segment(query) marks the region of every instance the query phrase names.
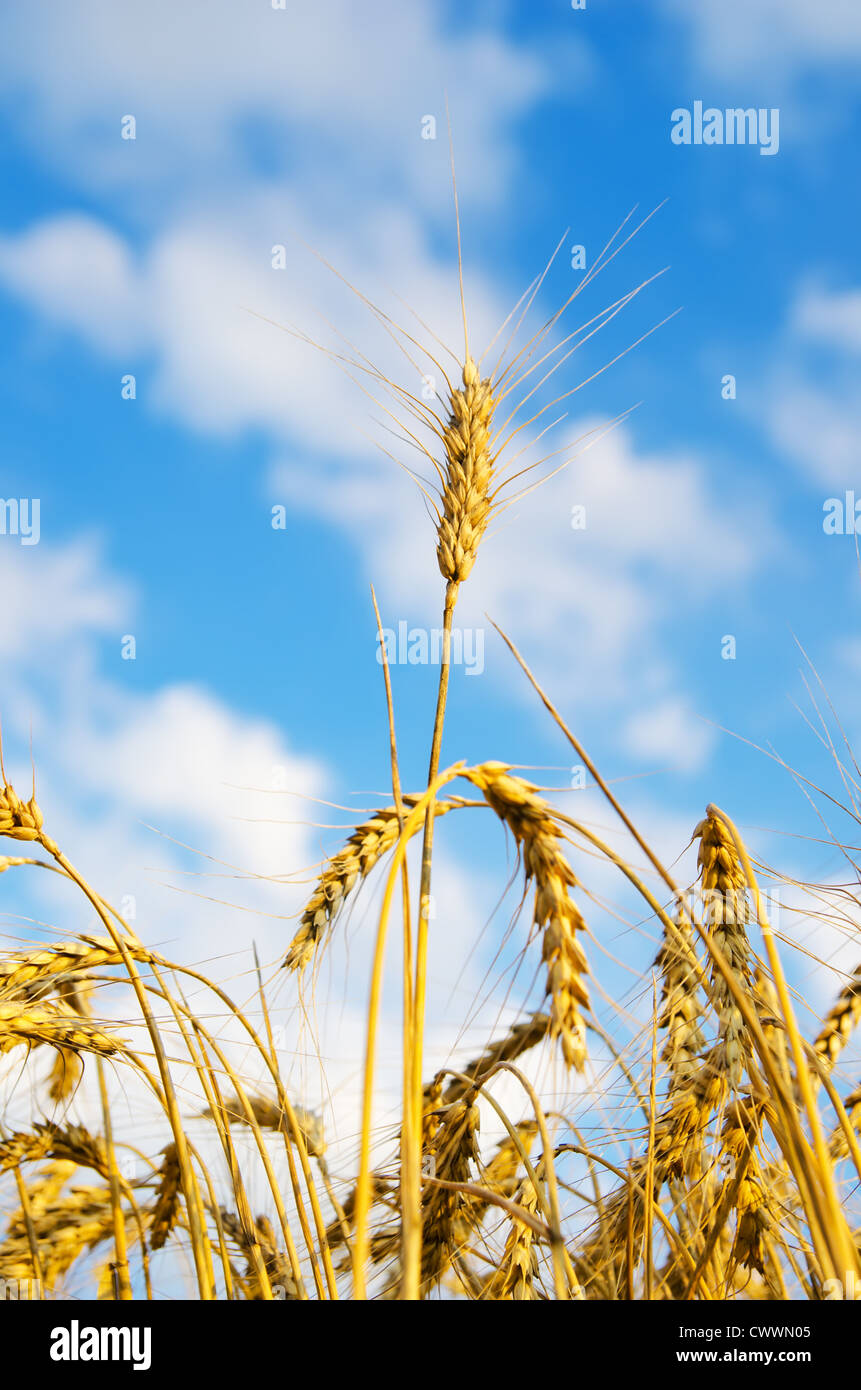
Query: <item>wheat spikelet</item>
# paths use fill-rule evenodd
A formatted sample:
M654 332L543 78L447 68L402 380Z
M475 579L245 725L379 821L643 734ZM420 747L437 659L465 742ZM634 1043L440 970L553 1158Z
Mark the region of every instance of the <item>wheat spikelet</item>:
M164 1157L160 1170L160 1180L157 1195L152 1210L152 1218L149 1236L149 1248L154 1251L163 1248L178 1216L181 1187L181 1173L175 1143L170 1143L162 1151Z
M24 841L34 841L39 839L43 823L42 813L33 796L29 802L22 802L10 784L5 783L0 790L0 835L5 835L13 839Z
M442 1101L445 1072L441 1071L423 1086L421 1137L422 1171L432 1176L437 1176L437 1152L446 1117L451 1111ZM383 1299L395 1298L399 1287L400 1269L398 1261L401 1243L401 1233L398 1227L387 1227L376 1232L371 1245L372 1263L377 1264L394 1260L395 1265L383 1293ZM453 1218L448 1236L452 1247L456 1242ZM459 1213L464 1206L465 1199L452 1205ZM398 1187L398 1198L402 1190ZM443 1268L449 1263L447 1259Z
M655 1139L655 1155L656 1179L681 1176L688 1170L713 1113L721 1106L727 1094L727 1081L714 1066L716 1053L712 1052L705 1060L701 1071L687 1080L685 1084L677 1088L669 1107L656 1122Z
M655 1120L652 1162L652 1197L656 1200L665 1182L691 1173L699 1163L703 1139L712 1117L725 1101L730 1085L737 1084L748 1049L743 1032L743 1020L724 978L713 962L710 981L711 995L718 1017L718 1040L706 1054L696 1058L683 1051L684 1068L673 1070L667 1106ZM751 989L747 939L745 931L744 876L733 843L722 821L708 810L706 819L697 826L693 836L701 839L698 858L707 927L737 979L746 989ZM642 1236L649 1159L644 1154L632 1162L630 1183L618 1189L608 1201L602 1230L578 1257L585 1280L595 1279L609 1247L612 1275L615 1280L625 1258L630 1233L636 1246ZM685 971L694 969L693 940L682 933L677 941Z
M538 1272L538 1264L534 1244L534 1234L531 1228L515 1216L512 1219L503 1254L497 1271L486 1283L481 1295L483 1299L502 1301L532 1301L540 1297L535 1289L535 1282ZM538 1197L532 1180L526 1176L519 1187L514 1201L528 1213L534 1215L538 1208Z
M13 1168L25 1161L43 1158L49 1154L51 1147L51 1126L39 1126L32 1132L27 1131L14 1133L7 1139L0 1142L0 1173Z
M0 997L18 997L34 1000L43 997L50 989L77 982L95 969L123 964L122 954L108 937L85 937L75 941L65 942L22 954L13 955L0 962ZM128 938L125 945L134 959L145 962L153 958L140 944Z
M727 1107L726 1118L721 1134L722 1151L734 1160L736 1176L743 1170L734 1204L737 1215L736 1235L732 1250L730 1273L735 1263L764 1275L764 1241L773 1223L773 1213L765 1178L757 1153L762 1137L762 1127L765 1105L750 1098L737 1100Z
M299 1295L289 1262L285 1256L278 1249L272 1225L266 1217L260 1216L255 1223L258 1242L266 1269L274 1294L286 1300L298 1301Z
M110 1173L108 1156L102 1139L89 1133L83 1125L73 1124L64 1127L54 1133L51 1144L50 1155L57 1160L66 1160L75 1162L78 1166L91 1168L104 1178L108 1178Z
M38 1242L46 1285L50 1289L79 1256L113 1234L113 1218L109 1188L79 1187L59 1199L31 1201L31 1214ZM19 1210L10 1221L7 1237L0 1248L0 1278L26 1279L34 1277L33 1263L22 1214ZM64 1183L68 1175L66 1171L60 1179Z
M52 1160L44 1165L28 1187L31 1210L36 1213L45 1209L54 1203L59 1197L66 1183L76 1173L77 1165L73 1160Z
M48 1090L49 1099L58 1104L66 1101L76 1088L83 1074L84 1065L78 1053L63 1047L57 1047L49 1075Z
M381 857L393 847L400 833L398 811L394 805L376 811L351 834L345 846L326 862L314 892L303 912L300 925L285 956L284 967L292 971L303 971L313 958L327 928L332 924L344 901L358 883L368 876ZM451 807L449 803L440 802L436 808L436 815L444 815ZM406 805L415 804L415 796L404 797Z
M79 1018L74 1011L61 1003L44 1003L37 1005L0 1004L0 1054L20 1045L34 1046L44 1044L64 1047L71 1050L96 1053L103 1056L111 1056L123 1049L121 1041L94 1025Z
M674 931L665 926L664 941L654 963L663 972L662 1008L657 1025L667 1033L661 1056L668 1066L673 1080L683 1080L699 1067L699 1056L706 1044L701 1026L702 1008L698 984L699 975L691 925L685 914L680 913L673 925Z
M503 1061L510 1062L540 1043L550 1030L551 1021L549 1016L540 1012L534 1014L531 1018L513 1026L507 1034L490 1043L480 1055L470 1061L461 1069L464 1075L469 1078L469 1084L458 1077L454 1078L446 1088L442 1098L445 1104L450 1104L463 1097L470 1085L480 1086L486 1076L496 1064Z
M675 1082L666 1107L655 1121L652 1160L652 1197L655 1202L667 1181L687 1175L698 1164L704 1135L712 1117L727 1096L727 1078L714 1064L724 1055L715 1047L703 1060L699 1071L691 1072ZM626 1262L629 1233L636 1249L643 1236L649 1165L648 1155L639 1155L631 1164L629 1182L616 1189L607 1200L599 1231L576 1254L575 1267L582 1283L603 1290L598 1296L615 1298L621 1270Z
M829 1070L833 1067L843 1049L846 1045L853 1030L861 1020L861 965L859 965L852 979L841 992L835 1004L830 1010L814 1043L815 1050Z
M746 898L746 879L730 832L710 805L704 820L695 828L694 837L699 837L698 865L701 871L701 890L704 902L704 920L711 938L722 953L740 986L748 993L752 992L746 924L749 916ZM725 1070L731 1086L740 1081L743 1060L749 1050L742 1016L734 1000L728 983L715 965L711 974L712 996L718 1016L720 1041L715 1060L719 1069Z
M433 1140L439 1124L439 1116L438 1112L443 1102L443 1094L444 1072L438 1072L430 1082L425 1084L422 1095L422 1115L421 1146L423 1155L428 1155L431 1151Z
M440 1177L438 1153L446 1115L451 1113L451 1106L462 1100L460 1092L454 1101L443 1101L443 1072L439 1072L423 1089L422 1150L424 1172ZM472 1235L482 1223L489 1204L488 1199L472 1194L461 1194L453 1204L453 1213L447 1238L448 1249L443 1268L451 1259L460 1262ZM516 1174L521 1160L519 1148L510 1135L501 1142L491 1161L482 1171L482 1185L489 1192L511 1197L516 1186ZM376 1232L371 1244L372 1262L377 1264L398 1258L400 1247L400 1230L391 1226ZM515 1128L528 1152L537 1130L535 1122L523 1122ZM399 1284L399 1267L391 1276L382 1295L384 1299L395 1297ZM374 1175L373 1201L386 1195L390 1189ZM344 1206L345 1215L351 1216L354 1196ZM460 1272L472 1283L469 1271L460 1264Z
M473 358L467 354L462 371L462 388L452 388L448 421L443 432L445 471L441 493L442 511L439 518L437 537L437 559L442 576L451 584L458 584L467 578L473 566L491 511L490 489L494 470L494 460L488 445L495 403L491 379L482 379Z
M861 1134L861 1086L858 1086L848 1095L843 1103L850 1124L856 1133ZM849 1152L849 1144L842 1127L838 1124L831 1135L829 1146L832 1157L835 1161L846 1157Z
M463 1194L439 1186L432 1181L426 1184L422 1207L422 1236L421 1297L426 1298L439 1281L449 1264L455 1246L455 1225L464 1205ZM470 1164L478 1159L477 1140L479 1113L472 1094L457 1102L446 1111L433 1138L430 1150L433 1160L433 1178L454 1182L467 1182L470 1177Z
M278 1297L291 1301L298 1300L298 1292L289 1262L279 1250L271 1224L265 1216L258 1216L254 1223L254 1233L273 1292ZM252 1242L248 1232L235 1214L222 1209L222 1219L224 1230L234 1241L246 1258L245 1280L251 1301L261 1301L265 1296L260 1281L252 1251Z
M90 1134L83 1125L75 1124L62 1126L38 1121L31 1132L18 1132L0 1144L0 1172L24 1161L49 1157L61 1162L71 1163L80 1167L91 1167L102 1176L108 1177L107 1155L102 1140Z
M78 1053L63 1047L56 1047L48 1081L48 1097L57 1104L65 1101L73 1092L83 1076L84 1064ZM58 990L59 998L81 1017L89 1017L88 995L90 987L85 977L64 977L59 980Z
M551 998L550 1037L559 1037L566 1065L581 1070L586 1061L585 1025L580 1009L589 1005L589 997L582 977L588 973L588 964L577 934L586 930L582 915L568 891L579 884L559 845L562 835L553 819L551 809L531 783L511 774L506 764L487 762L462 774L481 790L490 806L511 830L522 853L527 882L535 880L534 925L543 929L542 956L548 967L546 991Z
M518 1175L522 1160L520 1150L512 1137L508 1135L500 1143L496 1152L481 1173L481 1185L487 1192L510 1199L514 1198L518 1185ZM457 1251L459 1260L467 1253L470 1242L481 1226L491 1205L490 1198L466 1193L453 1225L452 1236L453 1248ZM522 1122L515 1127L519 1139L528 1154L538 1130L538 1126L534 1121Z
M278 1102L259 1094L246 1092L246 1100L258 1125L263 1129L280 1131L290 1136L290 1128L285 1111ZM298 1128L304 1139L308 1154L321 1159L327 1150L321 1118L302 1107L292 1107ZM225 1102L224 1108L232 1122L245 1124L249 1123L245 1108L237 1095ZM208 1108L202 1112L205 1118L212 1118L213 1112Z
M373 1207L383 1200L390 1197L397 1190L389 1180L377 1173L371 1173L371 1206ZM336 1217L326 1229L326 1240L332 1249L346 1243L346 1234L340 1217ZM341 1208L347 1228L352 1229L354 1222L356 1199L356 1190L354 1186L346 1197ZM389 1206L395 1207L392 1201Z
M518 1185L518 1173L522 1163L520 1149L510 1134L505 1136L488 1164L482 1168L481 1185L492 1193L512 1198ZM481 1220L486 1213L489 1205L488 1201L475 1195L468 1195L464 1202L463 1215L473 1227ZM515 1132L528 1155L538 1131L538 1124L534 1121L522 1121L515 1126Z

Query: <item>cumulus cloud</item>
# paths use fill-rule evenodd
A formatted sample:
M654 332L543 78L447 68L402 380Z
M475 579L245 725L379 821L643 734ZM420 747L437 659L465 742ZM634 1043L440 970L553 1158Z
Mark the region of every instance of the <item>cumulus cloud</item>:
M128 587L117 577L106 574L95 542L81 539L60 548L42 540L38 546L14 546L10 537L0 549L0 584L5 594L15 594L14 602L5 602L0 613L0 655L10 666L14 660L36 660L48 665L56 660L60 649L67 649L82 633L89 637L114 630L127 614L132 600Z
M297 200L261 195L225 217L216 232L206 219L178 223L139 253L97 219L65 213L0 241L0 283L28 305L81 337L91 349L127 367L131 352L150 352L155 358L151 396L161 410L185 426L216 435L258 428L332 454L378 453L361 431L371 413L390 425L384 410L393 408L380 383L360 367L348 380L334 363L306 341L310 337L344 356L356 357L355 345L381 372L419 392L425 372L439 373L425 357L413 351L409 361L373 313L343 282L349 280L407 326L427 337L390 290L400 287L417 313L432 315L434 329L444 341L457 343L462 334L456 272L430 249L414 217L389 204L366 209L345 232L317 229ZM469 317L478 340L491 338L510 307L483 273L470 270ZM345 279L339 279L304 244L318 246ZM273 269L273 245L286 249L285 269ZM334 392L347 408L332 411Z
M683 772L691 772L699 769L705 762L715 742L715 732L697 719L685 700L678 697L670 697L640 711L629 720L623 735L625 742L632 752L643 761L651 760L660 766L667 766Z
M394 178L432 212L440 195L428 167L441 172L447 163L444 92L451 92L460 167L474 198L497 196L508 175L513 150L505 134L511 122L549 88L548 66L536 52L460 15L448 26L436 6L407 6L388 0L357 8L347 0L329 0L324 12L305 6L236 5L232 0L189 0L178 7L169 0L135 0L118 8L107 0L86 0L74 11L36 0L30 6L7 8L0 19L0 71L24 131L38 141L41 153L63 161L64 171L86 183L138 189L160 183L185 196L216 181L222 187L254 164L301 174L304 187L321 181L333 158L350 154L343 176L374 184ZM587 46L569 40L571 73L581 87L590 69ZM120 140L120 120L129 113L137 119L137 140ZM421 140L422 116L436 115L438 139ZM355 167L355 150L362 150L361 168Z
M699 0L694 6L686 0L663 0L663 11L687 27L699 66L721 77L761 78L766 64L769 77L793 77L820 67L835 69L849 68L861 61L861 12L853 0L821 0L814 6L807 0Z
M816 483L838 488L852 485L857 481L858 453L861 436L861 415L856 384L856 358L861 348L861 292L855 289L831 290L820 280L807 280L799 285L788 313L787 332L775 355L771 369L759 390L759 416L774 444Z
M816 282L803 285L797 296L792 310L791 329L804 339L855 353L861 352L861 289L832 290Z
M126 350L138 344L144 336L146 308L135 273L132 256L124 239L94 218L79 214L64 214L39 223L17 238L4 238L0 244L0 278L42 315L90 340L98 349L112 352Z
M859 442L861 438L861 409L853 389L836 378L828 385L814 383L795 367L774 375L765 398L763 420L774 443L814 481L832 487L848 486L857 480Z

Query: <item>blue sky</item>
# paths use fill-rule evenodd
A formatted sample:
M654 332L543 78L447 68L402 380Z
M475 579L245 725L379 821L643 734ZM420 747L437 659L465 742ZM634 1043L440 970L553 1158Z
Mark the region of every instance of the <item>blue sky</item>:
M443 591L421 496L376 443L398 452L379 411L316 350L262 321L267 317L334 344L336 329L411 391L419 376L352 293L312 257L309 245L426 343L410 309L455 347L459 341L456 247L444 108L448 93L457 167L471 342L480 350L564 235L563 246L524 327L536 329L577 287L569 247L583 244L588 266L635 204L634 221L668 201L566 314L567 332L666 266L669 270L559 370L551 384L565 393L680 307L680 313L570 400L549 451L637 406L623 424L503 517L464 589L457 622L486 634L484 673L454 669L444 760L496 758L537 767L536 780L566 788L573 759L483 615L506 628L653 840L674 861L710 799L734 815L763 856L793 875L846 879L836 852L793 837L823 834L802 792L784 770L719 728L765 746L839 793L833 761L792 702L809 707L794 634L809 652L852 738L860 654L855 539L823 533L823 503L856 486L861 305L857 258L860 16L848 0L670 0L456 6L334 1L277 11L266 3L8 3L0 18L2 115L0 240L1 496L41 499L39 545L0 536L2 708L7 767L26 783L31 729L42 805L63 840L109 896L136 898L138 930L190 959L241 951L254 934L272 961L287 942L312 864L341 837L307 823L351 820L292 794L369 807L386 794L389 751L369 584L375 583L387 627L436 625ZM463 837L440 830L438 977L472 931L483 944L462 999L475 995L507 917L489 921L497 887ZM671 142L672 111L694 105L779 110L780 150ZM418 787L425 771L436 671L406 664L393 671L404 784ZM39 885L39 895L8 898L11 936L86 924L60 891ZM817 950L847 969L857 949L843 930L817 938ZM836 983L806 964L816 1002L825 1003ZM609 816L590 793L569 792L598 826ZM361 999L363 974L334 986L343 1000ZM625 960L645 964L649 950L623 936ZM574 505L586 506L586 531L570 527ZM420 138L425 116L436 116L437 140ZM272 506L286 507L286 529L272 530ZM120 397L126 373L136 377L136 400ZM124 636L136 637L136 660L121 659ZM286 246L286 269L272 269L274 245ZM120 138L124 116L135 116L136 139ZM725 636L736 638L736 660L720 657ZM736 399L721 398L725 375L736 377ZM485 826L476 844L503 854Z

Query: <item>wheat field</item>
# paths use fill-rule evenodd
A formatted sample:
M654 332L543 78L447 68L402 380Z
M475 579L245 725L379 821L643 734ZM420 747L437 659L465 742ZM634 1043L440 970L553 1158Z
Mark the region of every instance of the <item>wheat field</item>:
M356 358L347 363L387 400L423 460L416 478L434 523L418 563L439 566L443 644L426 782L402 787L397 746L398 715L387 666L382 671L390 740L378 753L390 801L368 811L317 870L301 917L285 935L281 960L248 964L238 1001L217 974L169 959L100 895L52 837L51 806L15 791L3 768L0 810L4 875L58 874L98 918L98 932L7 949L0 958L0 1029L5 1105L0 1132L0 1280L44 1298L255 1300L823 1300L861 1274L854 1186L861 1174L861 1093L844 1082L838 1064L861 1013L861 975L835 982L834 1006L817 1023L787 975L788 934L770 921L770 897L781 882L806 895L807 918L825 911L815 885L800 885L754 855L725 807L709 804L667 865L587 753L588 730L574 729L519 653L530 635L498 633L511 667L589 778L614 829L567 814L547 788L504 760L443 759L453 617L494 519L543 476L523 477L519 445L541 430L544 407L528 418L532 389L628 304L642 285L558 340L553 334L572 298L516 349L508 346L533 305L531 293L517 307L497 362L472 356L464 313L464 349L455 371L393 323L409 352L424 353L446 386L427 402ZM445 1066L433 1065L426 1030L435 841L451 827L465 843L488 819L509 850L513 951L537 981L538 1009L510 1007L503 978L490 982L501 1023L469 1051L455 1029ZM298 1000L312 1017L322 961L343 956L352 904L373 891L363 1050L346 1139L332 1152L328 1116L285 1072L278 1018ZM636 921L652 957L630 988L639 1012L615 1037L602 1025L607 917L592 925L590 880L617 878L640 904ZM394 1102L380 1098L380 1030L384 976L399 975L402 1022ZM852 763L834 752L845 785L856 786Z

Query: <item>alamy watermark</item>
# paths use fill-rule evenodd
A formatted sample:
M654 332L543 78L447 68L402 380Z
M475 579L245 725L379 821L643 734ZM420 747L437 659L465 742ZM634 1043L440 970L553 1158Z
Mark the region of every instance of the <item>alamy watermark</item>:
M384 655L389 665L441 665L444 657L444 633L442 628L428 629L408 626L407 620L400 620L396 631L387 627L377 634L377 660L382 666ZM464 665L466 675L481 675L484 670L484 629L452 629L450 636L449 665Z
M34 1278L22 1280L14 1279L0 1279L0 1302L9 1301L42 1301L44 1297L44 1291L40 1280Z
M150 1327L138 1327L82 1326L77 1319L72 1319L69 1326L56 1326L51 1333L50 1357L52 1361L120 1361L131 1362L134 1371L150 1369L152 1362L151 1344L152 1336Z
M779 150L779 108L724 108L704 107L702 101L696 100L691 108L676 108L671 114L671 141L678 145L758 145L760 155L776 155Z
M848 490L842 498L828 498L823 503L823 531L828 535L850 535L861 534L861 497L857 501L854 490Z
M823 1281L822 1288L822 1296L824 1300L831 1301L861 1301L861 1280L856 1275L854 1271L846 1271L843 1281L837 1278L830 1278Z
M14 498L8 500L0 499L0 535L17 536L22 545L34 545L39 543L40 535L40 499Z

